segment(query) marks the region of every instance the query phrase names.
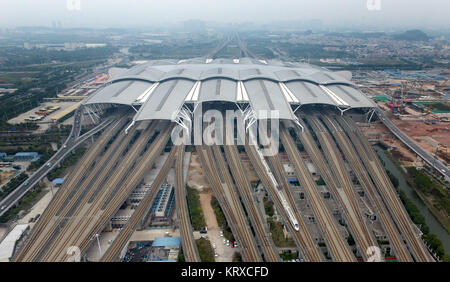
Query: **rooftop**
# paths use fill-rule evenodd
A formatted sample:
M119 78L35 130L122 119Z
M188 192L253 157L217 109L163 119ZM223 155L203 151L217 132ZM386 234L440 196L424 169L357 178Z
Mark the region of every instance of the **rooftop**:
M325 104L343 108L370 108L374 106L373 102L368 98L349 80L352 75L348 72L334 72L310 64L256 60L245 58L237 60L215 59L206 60L199 58L195 59L177 61L173 60L153 61L138 65L126 71L117 74L99 90L85 100L84 105L107 103L141 106L134 119L136 121L158 119L175 121L183 105L204 102L220 101L249 104L255 112L262 111L279 110L280 119L295 119L293 108L309 104Z
M12 256L13 255L16 244L17 241L21 238L22 234L26 231L29 226L28 224L19 224L21 225L16 225L3 240L0 244L0 262L3 261L9 261L9 260Z
M181 238L179 237L156 237L153 242L152 247L176 247L180 246L181 242Z

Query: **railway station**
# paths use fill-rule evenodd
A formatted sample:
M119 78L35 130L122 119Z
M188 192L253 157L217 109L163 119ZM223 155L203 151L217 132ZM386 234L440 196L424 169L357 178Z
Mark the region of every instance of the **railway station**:
M118 73L84 101L78 110L83 114L75 117L74 124L103 124L103 128L74 170L68 175L42 216L32 229L13 259L17 261L67 261L69 254L65 251L71 246L78 246L82 255L99 248L98 261L121 261L130 259L129 244L135 232L150 232L144 223L168 220L172 232L179 232L183 259L189 262L200 261L200 254L203 247L198 238L211 242L214 256L219 258L232 248L247 262L281 262L287 248L296 252L298 261L369 261L373 259L374 248L381 251L377 260L418 261L435 260L420 237L420 232L411 221L385 171L367 139L358 128L357 122L370 122L375 114L375 105L351 80L351 73L329 70L309 64L245 58L232 60L195 58L197 59L151 61ZM214 197L223 219L219 228L212 224L205 209L205 192ZM196 191L199 202L207 218L199 231L193 216L190 188ZM193 177L191 167L194 157L199 161L201 173ZM150 182L144 183L145 174L157 166L157 172ZM234 113L230 128L223 117L228 110ZM200 143L196 139L196 128L201 128ZM167 260L174 260L174 254L167 254ZM145 251L147 256L161 250ZM238 137L240 128L244 134ZM203 180L195 182L195 177Z

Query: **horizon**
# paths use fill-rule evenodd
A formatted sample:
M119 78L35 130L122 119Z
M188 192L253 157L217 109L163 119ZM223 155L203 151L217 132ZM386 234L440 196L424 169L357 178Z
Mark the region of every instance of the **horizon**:
M169 0L162 2L146 2L134 0L125 1L121 0L41 0L37 1L27 0L0 0L0 24L2 28L49 26L54 22L60 22L63 28L94 28L98 29L113 28L146 28L164 25L173 25L191 20L198 20L211 23L230 25L261 25L287 23L310 25L318 24L318 28L346 28L380 30L393 29L450 29L450 22L445 12L450 10L450 2L439 0L422 1L416 0L398 0L394 1L380 0L359 0L351 1L319 0L304 0L300 1L286 0L261 0L257 1L245 0L241 1L231 0L224 3L217 1L196 0L192 1L174 0Z

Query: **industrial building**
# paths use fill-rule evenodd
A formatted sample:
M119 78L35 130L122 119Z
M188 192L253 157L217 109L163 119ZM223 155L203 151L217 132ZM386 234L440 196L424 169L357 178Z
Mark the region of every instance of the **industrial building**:
M14 161L29 161L33 162L39 160L40 156L39 153L35 152L19 152L14 155Z
M172 208L174 200L174 189L173 185L165 183L161 187L157 194L152 210L153 212L153 216L155 220L163 220L168 218L171 213Z
M147 241L129 242L128 250L124 256L124 261L129 262L133 261L134 262L173 262L177 261L180 249L181 243L181 237L157 237L152 241Z

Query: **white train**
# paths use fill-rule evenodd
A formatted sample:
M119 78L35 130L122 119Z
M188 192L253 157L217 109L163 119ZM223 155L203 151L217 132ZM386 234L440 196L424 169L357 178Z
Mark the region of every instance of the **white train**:
M255 145L256 150L261 161L266 171L266 173L269 177L274 187L276 187L276 191L279 198L288 215L290 221L296 231L299 231L299 225L297 220L291 207L287 201L282 191L282 188L278 184L267 163L258 145ZM251 131L250 130L249 138L253 139L253 141L255 141L255 137L253 135ZM257 142L252 142L254 143L249 143L252 144L257 144Z

